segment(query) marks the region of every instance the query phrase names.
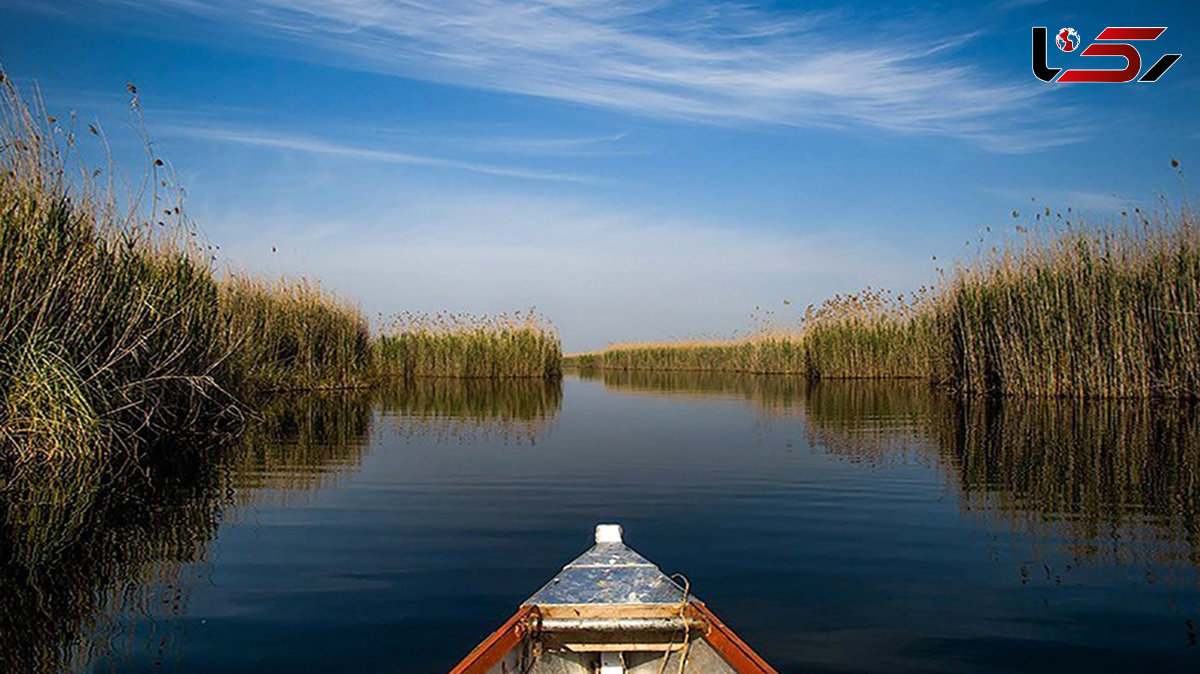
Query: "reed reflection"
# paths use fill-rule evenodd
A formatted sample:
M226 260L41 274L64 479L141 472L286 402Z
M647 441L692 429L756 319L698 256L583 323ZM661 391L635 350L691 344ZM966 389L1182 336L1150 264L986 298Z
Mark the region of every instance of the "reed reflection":
M326 487L337 475L359 468L367 450L374 394L368 390L342 392L313 392L272 399L260 412L256 420L239 439L231 456L233 486L244 500L259 497L270 491L282 494Z
M970 401L952 407L936 429L945 462L961 487L967 509L995 513L1019 527L1066 541L1076 557L1103 557L1119 563L1185 561L1200 568L1200 418L1196 404L1174 402L1006 400L1002 402Z
M101 468L89 475L70 468L11 481L0 495L0 671L39 672L73 671L118 649L114 616L126 612L150 616L177 615L186 599L183 589L184 564L204 560L228 502L228 477L221 464L205 452L181 448L167 461L145 462L118 472ZM76 492L80 500L42 498L48 489ZM168 629L158 643L144 645L161 651L169 645Z
M1195 403L1098 400L961 398L942 394L924 386L909 387L865 382L825 382L810 388L805 407L810 444L836 454L873 461L898 458L936 461L955 487L966 511L987 514L1004 527L1030 533L1049 546L1065 546L1065 552L1077 561L1106 560L1114 563L1181 562L1200 568L1200 410Z
M810 384L806 378L787 375L761 375L696 371L602 370L579 370L579 378L586 380L602 381L606 389L624 393L662 395L676 397L729 397L747 400L766 410L776 411L799 410L803 404Z
M419 378L404 380L397 380L379 388L377 394L382 418L388 428L409 439L454 444L490 439L516 444L535 444L558 415L562 404L561 380L527 379L494 380L482 379Z
M599 371L580 376L600 381L612 391L687 397L738 397L772 413L794 409L803 415L804 434L813 449L867 464L914 461L938 467L951 480L965 510L996 518L996 525L1026 531L1050 545L1065 545L1067 553L1078 560L1107 560L1119 564L1149 561L1186 563L1200 570L1200 405L1177 401L1081 401L1057 399L963 398L942 393L921 382L828 381L811 382L799 377L676 372L627 372Z
M329 394L289 397L264 408L238 441L179 442L124 461L67 462L53 470L0 474L0 655L0 671L41 673L79 670L99 660L118 668L124 652L149 649L161 665L177 642L172 619L186 611L188 582L206 560L221 524L238 514L239 506L325 485L330 476L355 468L362 462L371 421L371 394ZM135 643L119 624L123 616L139 616L156 625L151 643Z
M869 381L852 380L835 382L812 382L806 390L804 405L806 435L810 446L850 460L874 464L881 464L896 460L930 462L937 461L937 454L929 451L933 443L928 430L930 422L944 414L949 399L935 393L927 383L908 380L884 383Z

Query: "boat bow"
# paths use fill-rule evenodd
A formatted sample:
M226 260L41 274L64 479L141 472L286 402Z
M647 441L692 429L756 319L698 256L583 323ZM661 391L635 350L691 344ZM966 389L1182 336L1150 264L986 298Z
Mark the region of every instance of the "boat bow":
M523 603L518 612L467 656L450 674L478 674L543 673L660 674L664 671L757 674L776 672L692 594L685 580L682 585L623 543L620 525L597 525L594 546L575 559Z

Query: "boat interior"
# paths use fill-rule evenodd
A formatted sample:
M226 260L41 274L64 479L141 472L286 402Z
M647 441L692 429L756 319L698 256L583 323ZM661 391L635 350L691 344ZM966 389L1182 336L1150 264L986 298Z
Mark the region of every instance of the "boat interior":
M772 673L776 671L720 621L705 604L692 596L686 580L676 581L623 543L620 525L598 525L595 545L569 564L524 603L517 612L452 670L452 674L589 674Z

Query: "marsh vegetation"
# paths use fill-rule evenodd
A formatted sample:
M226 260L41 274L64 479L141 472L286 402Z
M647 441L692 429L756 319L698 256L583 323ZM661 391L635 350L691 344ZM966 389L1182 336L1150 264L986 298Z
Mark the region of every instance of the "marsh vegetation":
M177 614L183 603L181 566L202 561L221 521L247 501L314 490L361 461L372 404L383 394L394 408L461 403L446 416L529 441L557 411L558 340L549 324L533 316L456 318L453 324L413 322L380 340L358 307L309 280L269 280L218 268L210 245L186 216L168 166L146 144L147 168L141 182L127 186L113 174L111 157L97 169L84 158L108 153L99 125L59 119L22 99L12 81L0 73L0 343L0 618L0 671L50 672L77 669L110 651L104 622L122 613ZM525 395L479 395L480 382L466 395L450 384L423 385L423 377L537 378ZM130 86L135 122L140 124L136 87ZM155 648L169 649L168 634Z
M219 285L220 320L231 379L242 389L257 392L277 390L309 390L326 388L348 388L367 385L372 372L372 339L368 322L356 305L325 291L317 283L282 279L273 282L237 275L223 279Z
M773 332L737 340L619 344L599 352L567 357L567 364L584 369L696 371L795 374L814 379L921 379L966 393L1115 398L1200 398L1200 232L1194 211L1186 204L1151 215L1136 207L1114 222L1059 218L1033 234L1018 226L1022 236L958 267L935 288L923 288L907 298L872 289L834 298L808 310L792 332Z
M490 379L529 378L552 379L561 375L561 347L557 334L544 317L531 311L494 316L442 313L433 315L406 313L396 316L377 341L377 361L380 374L404 378L427 377L481 378Z
M140 183L126 185L116 177L104 134L97 125L59 119L24 101L11 80L0 74L0 288L6 307L0 318L0 470L12 481L52 463L61 471L70 456L75 470L93 471L86 463L119 446L156 445L162 438L236 430L278 391L347 388L369 385L381 377L558 377L561 346L548 322L532 313L493 317L405 315L377 338L359 308L309 280L269 280L216 268L214 252L182 209L182 193L146 136L146 171ZM137 89L129 85L136 125L141 125ZM88 161L98 147L108 163L96 169Z

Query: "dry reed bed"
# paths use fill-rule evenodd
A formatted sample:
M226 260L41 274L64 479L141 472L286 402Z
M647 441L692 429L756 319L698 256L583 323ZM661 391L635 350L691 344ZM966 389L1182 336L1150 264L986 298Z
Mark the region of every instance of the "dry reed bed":
M782 334L766 334L747 339L700 341L620 344L609 348L600 354L600 366L605 369L620 370L718 371L726 372L804 374L803 343L796 335Z
M28 104L0 70L0 297L6 309L0 315L0 479L16 479L32 458L90 457L119 444L154 440L165 433L208 432L241 422L244 402L265 392L355 387L369 383L378 372L416 376L499 377L557 377L561 356L557 335L533 313L487 319L409 317L409 326L376 342L360 309L307 281L266 281L235 273L221 280L215 272L211 246L205 245L183 211L169 168L146 141L147 167L141 183L123 187L111 174L113 165L95 170L84 157L107 153L107 141L98 126L52 117L38 103ZM129 85L136 124L141 122L136 89Z
M531 311L495 316L443 313L433 315L408 313L398 315L379 338L377 344L377 365L379 373L385 376L412 377L485 378L556 378L561 375L562 359L560 342L557 334L545 319Z
M938 347L945 371L933 373L967 391L1028 395L1200 398L1200 234L1194 213L1187 206L1150 215L1136 209L1121 222L1096 226L1067 224L1056 236L1029 236L1020 244L956 272L937 308L941 332Z
M929 308L932 304L927 297L927 289L923 288L911 298L895 296L883 290L869 288L847 296L837 295L814 310L811 306L803 318L798 339L802 344L806 374L811 378L854 379L921 378L930 376L936 338L936 322Z
M809 308L798 330L791 332L766 332L742 339L680 342L634 343L615 345L601 352L570 356L567 361L578 367L591 367L609 370L650 370L802 375L812 378L913 378L927 376L930 370L929 337L934 325L928 314L920 310L923 303L907 303L882 291L867 289L859 293L831 298L817 308Z
M121 189L114 178L102 185L93 180L105 171L90 168L84 159L83 138L105 149L103 133L93 124L77 135L75 119L64 125L36 105L27 105L11 82L0 73L0 292L6 309L0 316L0 462L11 465L36 456L48 460L95 453L135 438L150 439L167 432L209 431L238 417L234 396L268 388L342 385L365 375L371 358L367 323L355 308L306 283L267 283L238 278L219 283L213 271L211 252L183 213L166 164L148 153L143 184ZM135 88L130 85L135 113L138 109Z
M323 291L318 284L303 280L270 282L243 276L233 276L220 284L221 319L234 379L252 390L346 388L365 385L371 372L373 353L369 324L357 306Z

